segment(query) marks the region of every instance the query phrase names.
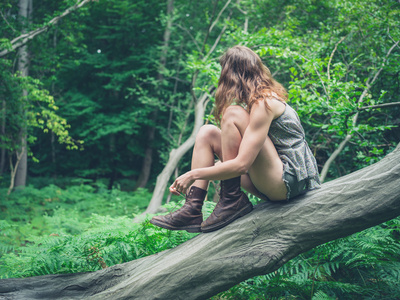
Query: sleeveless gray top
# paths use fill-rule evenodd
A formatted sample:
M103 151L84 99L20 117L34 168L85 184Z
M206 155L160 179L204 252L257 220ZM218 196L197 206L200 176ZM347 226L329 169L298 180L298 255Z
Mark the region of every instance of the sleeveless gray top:
M305 180L307 188L308 190L315 189L320 187L320 183L317 165L315 158L305 139L305 134L299 118L297 112L286 103L285 103L285 110L282 115L272 121L268 134L276 149L284 165L284 173L286 172L296 176L299 182Z

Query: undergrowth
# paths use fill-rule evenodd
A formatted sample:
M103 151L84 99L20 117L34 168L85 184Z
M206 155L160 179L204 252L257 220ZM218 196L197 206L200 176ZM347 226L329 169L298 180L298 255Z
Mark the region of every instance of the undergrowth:
M17 190L7 196L6 189L0 189L0 219L3 223L1 228L2 232L0 239L2 245L15 246L29 244L29 237L47 235L54 233L59 234L80 234L91 226L86 220L93 214L104 215L133 217L144 209L149 201L150 193L144 189L140 189L133 193L123 192L116 189L108 190L102 185L92 186L83 184L78 186L72 186L66 189L62 189L57 186L52 185L39 189L29 186L22 190Z
M29 187L6 196L6 190L0 190L0 195L3 199L0 205L0 278L37 276L38 275L93 271L120 263L126 262L174 247L196 235L182 231L171 231L155 227L146 220L133 224L132 219L143 211L152 196L146 189L140 189L132 193L123 192L118 190L107 190L102 186L92 187L87 185L73 186L67 189L61 189L53 185L41 189ZM175 209L179 204L172 202L164 206L167 209Z

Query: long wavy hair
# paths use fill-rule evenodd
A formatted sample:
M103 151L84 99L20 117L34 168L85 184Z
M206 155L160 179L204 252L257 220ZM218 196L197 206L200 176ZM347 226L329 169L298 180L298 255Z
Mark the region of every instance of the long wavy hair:
M221 72L216 93L216 98L214 114L216 120L219 125L222 115L227 107L233 103L247 107L248 111L250 112L252 105L257 101L266 99L268 97L274 96L283 101L287 101L287 93L284 87L272 77L270 70L263 64L259 56L249 48L244 46L234 46L226 51L224 55L220 58ZM268 109L267 101L263 101Z

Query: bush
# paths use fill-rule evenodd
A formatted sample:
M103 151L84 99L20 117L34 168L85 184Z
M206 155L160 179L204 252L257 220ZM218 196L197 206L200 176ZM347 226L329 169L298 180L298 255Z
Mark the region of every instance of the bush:
M57 224L52 227L60 229L49 235L29 238L26 246L16 248L15 251L4 254L0 261L1 269L0 274L1 278L16 277L25 277L49 274L74 273L76 272L95 271L106 267L140 258L149 255L177 246L195 235L182 231L172 231L156 228L146 220L141 223L133 223L129 217L113 217L94 214L84 222L78 224L85 224L85 230L78 234L68 234L63 226L58 227L67 217L64 210L59 210L51 217L47 217L47 224Z
M132 218L143 211L152 196L146 189L140 189L132 193L123 192L116 189L109 191L103 186L94 187L86 185L73 186L64 190L54 185L40 189L36 189L31 186L6 196L6 189L0 191L6 200L1 203L0 240L0 278L36 276L40 275L94 271L112 265L129 261L165 250L176 246L196 235L180 231L171 231L155 227L146 220L140 223L133 223ZM167 210L176 209L181 203L172 202L164 206ZM212 211L212 203L207 213Z

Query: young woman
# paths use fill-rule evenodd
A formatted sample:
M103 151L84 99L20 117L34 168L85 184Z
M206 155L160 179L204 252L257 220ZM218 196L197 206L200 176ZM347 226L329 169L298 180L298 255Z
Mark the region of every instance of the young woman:
M220 62L222 68L216 95L215 117L220 127L209 125L203 126L197 135L192 158L191 171L179 176L170 187L172 194L186 193L186 203L178 210L165 216L156 216L150 222L155 225L172 230L186 230L190 232L210 232L223 227L252 210L252 205L245 193L241 191L241 186L247 191L262 199L275 201L288 200L311 189L318 188L320 184L316 161L305 139L305 135L297 113L286 103L287 94L283 86L273 79L269 70L262 62L259 56L250 49L243 46L233 46L221 57ZM220 199L211 215L204 222L201 210L210 180L221 180ZM221 163L215 164L215 155L220 159Z

